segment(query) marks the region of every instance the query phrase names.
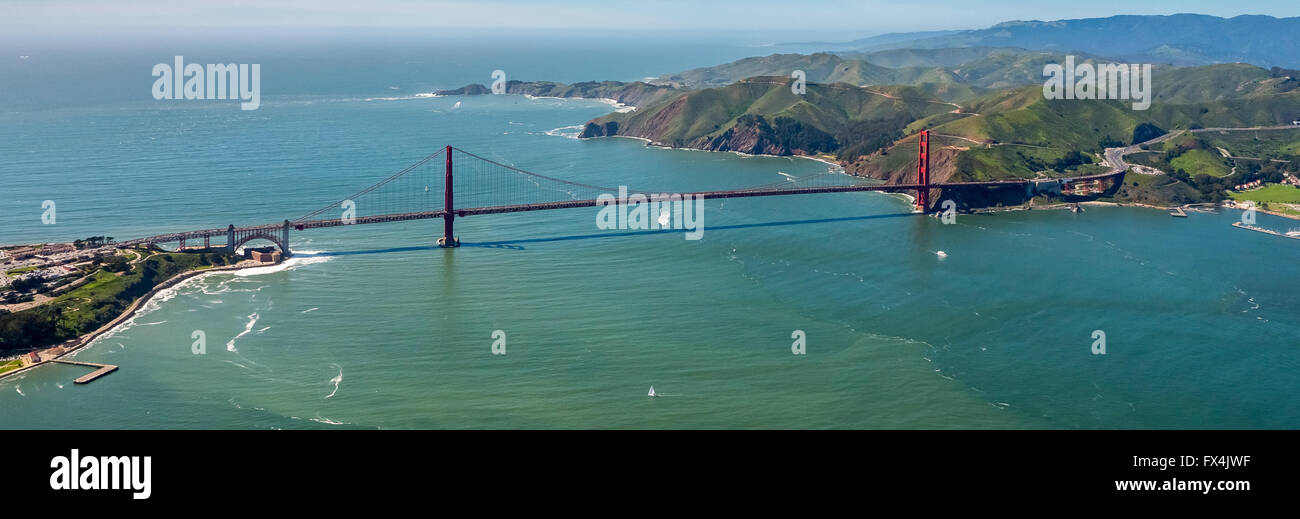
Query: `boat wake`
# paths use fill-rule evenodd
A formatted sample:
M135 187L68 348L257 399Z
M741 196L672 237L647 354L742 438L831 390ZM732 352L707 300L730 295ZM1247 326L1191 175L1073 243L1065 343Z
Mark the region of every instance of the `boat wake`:
M235 347L236 341L241 337L251 332L260 316L256 311L247 317L251 320L246 325L244 330L238 334L227 343L226 346L227 351L231 352L235 352L239 351Z
M337 364L331 364L338 369L338 375L328 381L335 386L334 387L330 394L326 395L327 396L323 397L327 399L332 397L336 394L343 379L343 371L341 366Z

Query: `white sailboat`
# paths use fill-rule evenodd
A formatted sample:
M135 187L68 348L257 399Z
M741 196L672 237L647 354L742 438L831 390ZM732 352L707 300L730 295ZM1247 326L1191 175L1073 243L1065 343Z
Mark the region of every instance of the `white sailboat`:
M653 387L652 385L649 390L648 395L650 397L655 397L657 396Z

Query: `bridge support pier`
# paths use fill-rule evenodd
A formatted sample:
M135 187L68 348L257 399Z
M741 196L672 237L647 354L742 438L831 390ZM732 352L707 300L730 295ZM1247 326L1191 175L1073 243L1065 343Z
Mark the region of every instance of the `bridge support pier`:
M233 224L229 224L227 231L227 239L225 249L227 253L231 254L235 254L235 245L236 241L235 236L235 232Z
M289 247L289 240L290 222L286 219L283 224L281 237L282 253L282 258L289 258L292 254Z
M443 237L437 240L437 246L445 248L459 247L460 243L454 232L454 218L455 220L453 193L453 171L452 150L452 146L446 146L445 151L445 176L444 199L444 232Z

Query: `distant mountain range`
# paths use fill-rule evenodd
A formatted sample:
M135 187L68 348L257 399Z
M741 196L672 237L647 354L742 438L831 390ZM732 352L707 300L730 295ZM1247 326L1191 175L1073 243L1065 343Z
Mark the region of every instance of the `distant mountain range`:
M845 54L783 54L746 58L730 63L664 75L654 79L651 83L680 88L704 88L725 86L750 77L779 75L789 77L794 70L804 71L807 81L822 83L844 82L856 85L912 85L946 101L959 101L975 97L992 89L1027 85L1043 82L1043 65L1064 62L1066 54L1010 48L979 47L952 49L917 49ZM1077 52L1077 64L1115 61Z
M1123 15L1101 18L1049 21L1011 21L983 29L937 34L930 32L891 34L857 41L862 52L896 49L930 49L984 47L1010 47L1058 52L1080 52L1123 59L1130 62L1184 65L1242 62L1268 67L1300 68L1300 17L1284 18L1256 15L1227 18L1195 14L1177 14L1164 16Z
M850 42L861 47L853 51L761 56L664 75L646 82L507 83L506 93L540 96L609 98L637 107L595 119L585 125L581 137L625 136L643 138L661 146L780 155L812 155L837 159L849 172L893 182L915 181L917 131L928 128L934 132L932 178L937 181L1051 177L1102 172L1101 155L1106 148L1132 145L1168 131L1202 128L1270 127L1300 120L1300 47L1300 19L1245 16L1228 19L1199 15L1131 16L1049 22L1008 22L983 30L892 34ZM1043 88L1045 65L1062 63L1071 55L1077 63L1154 63L1149 110L1136 109L1126 100L1046 100ZM1115 195L1149 203L1184 203L1221 197L1222 186L1197 177L1195 161L1183 160L1190 168L1184 178L1135 176ZM963 199L963 206L1023 203L1015 198ZM470 85L441 95L473 95L491 92L483 85ZM793 71L804 72L806 92L799 93Z

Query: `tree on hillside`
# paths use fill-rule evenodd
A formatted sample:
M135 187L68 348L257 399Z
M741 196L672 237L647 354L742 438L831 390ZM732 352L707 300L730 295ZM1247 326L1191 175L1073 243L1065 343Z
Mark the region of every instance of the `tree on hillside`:
M1132 144L1139 144L1159 137L1168 133L1161 128L1149 123L1141 123L1135 127L1132 139Z

